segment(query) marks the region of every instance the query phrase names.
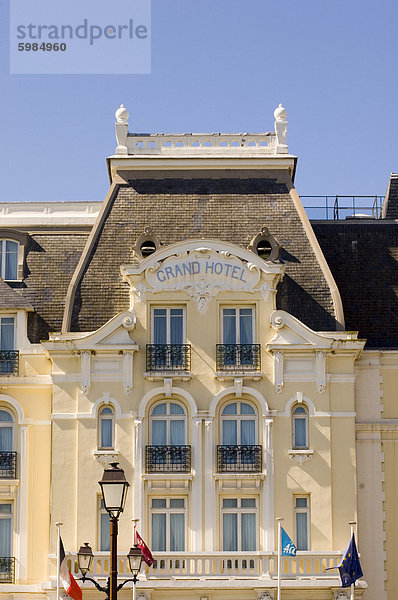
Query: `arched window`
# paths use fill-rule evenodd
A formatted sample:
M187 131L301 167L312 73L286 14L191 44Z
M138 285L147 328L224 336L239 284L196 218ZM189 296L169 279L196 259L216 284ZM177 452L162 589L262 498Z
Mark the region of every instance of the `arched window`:
M12 414L8 411L4 409L0 409L0 452L9 452L13 451L14 447L14 420Z
M173 401L168 401L155 404L151 413L151 445L169 445L173 446L186 444L186 412L184 407L180 404Z
M302 404L294 405L292 412L292 426L293 448L296 449L306 449L309 447L308 440L308 410L306 406Z
M17 280L18 276L18 258L19 246L18 242L12 240L6 239L0 239L0 277L6 280Z
M257 417L256 412L252 405L243 401L235 401L229 403L223 408L221 416L221 436L223 445L255 445L257 442Z
M15 447L15 425L14 418L11 412L3 408L0 408L0 479L16 479L16 452L14 451Z
M109 449L114 449L115 441L115 421L114 412L112 408L108 406L103 406L99 412L99 448L104 450Z

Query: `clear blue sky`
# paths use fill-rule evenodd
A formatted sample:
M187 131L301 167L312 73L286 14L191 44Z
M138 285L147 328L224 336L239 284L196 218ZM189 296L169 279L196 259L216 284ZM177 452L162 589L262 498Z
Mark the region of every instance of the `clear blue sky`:
M396 0L152 0L152 75L97 76L73 75L41 76L9 75L8 1L0 0L0 7L0 106L2 191L0 201L43 200L103 200L108 186L105 157L115 152L114 111L123 102L130 111L129 131L175 132L194 131L267 131L273 129L273 110L281 101L288 110L288 135L289 151L299 156L296 184L299 194L384 194L390 171L398 171L398 53L397 30L398 10Z

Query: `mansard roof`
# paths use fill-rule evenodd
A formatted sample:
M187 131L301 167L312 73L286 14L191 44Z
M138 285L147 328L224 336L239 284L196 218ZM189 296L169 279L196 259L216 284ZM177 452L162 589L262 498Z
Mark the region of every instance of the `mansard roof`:
M0 277L0 309L25 309L32 310L32 306L19 292L14 289L7 283L2 279Z

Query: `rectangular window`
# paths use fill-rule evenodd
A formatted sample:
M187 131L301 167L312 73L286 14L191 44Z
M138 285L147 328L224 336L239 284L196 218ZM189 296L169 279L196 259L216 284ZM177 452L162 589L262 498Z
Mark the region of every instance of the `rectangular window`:
M98 521L98 534L99 542L98 546L101 551L110 551L110 522L109 515L105 508L103 498L99 498Z
M151 503L151 538L152 544L151 549L155 552L171 551L172 552L181 552L185 551L186 543L186 498L152 498Z
M255 551L257 548L257 498L222 498L222 541L223 551Z
M309 550L309 496L295 496L295 516L296 538L296 544L297 550Z
M13 527L12 522L13 518L12 509L13 507L11 503L0 503L0 557L12 557L12 535ZM0 565L2 565L2 561L0 559Z
M236 307L232 308L228 307L224 307L222 310L222 344L253 344L254 338L254 309L251 307Z
M185 338L185 311L183 307L177 308L166 307L162 308L152 308L152 344L171 345L180 345L184 344Z
M15 346L15 317L10 317L2 316L0 319L0 350L14 350Z

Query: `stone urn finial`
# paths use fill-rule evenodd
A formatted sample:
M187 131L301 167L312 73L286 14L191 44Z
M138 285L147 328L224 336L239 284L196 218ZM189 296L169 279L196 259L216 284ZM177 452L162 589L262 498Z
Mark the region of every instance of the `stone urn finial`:
M128 123L129 113L122 103L115 113L116 121L115 127L116 129L116 135L117 143L116 154L120 154L124 155L128 154L127 144L128 128Z
M125 108L123 104L121 104L119 108L116 110L115 115L117 123L126 124L128 124L129 113L127 109Z

